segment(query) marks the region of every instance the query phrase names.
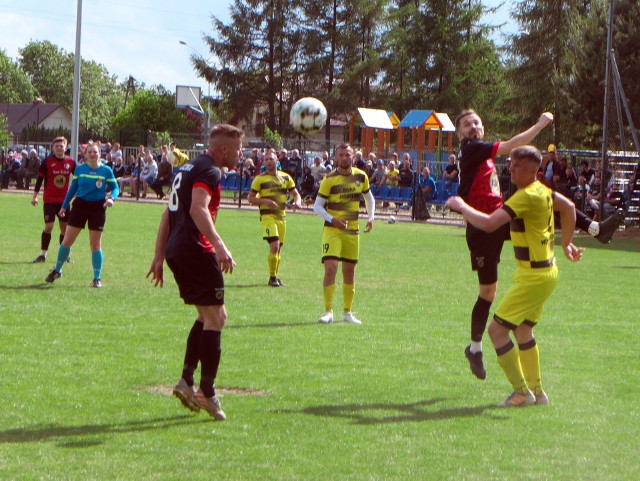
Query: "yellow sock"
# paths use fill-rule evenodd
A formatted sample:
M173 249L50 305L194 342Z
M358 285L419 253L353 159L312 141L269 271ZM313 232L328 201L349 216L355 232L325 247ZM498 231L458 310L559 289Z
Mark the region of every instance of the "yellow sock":
M518 352L512 344L512 347L505 353L497 357L499 364L505 373L508 380L511 384L516 392L528 392L528 387L524 377L520 363Z
M275 277L277 272L277 255L273 254L269 254L268 257L268 263L270 275L270 277Z
M326 312L332 310L334 294L335 292L335 284L331 284L333 285L325 286L323 288L323 293L325 308Z
M355 294L355 284L343 284L343 294L344 312L351 312L354 298Z
M279 270L279 269L281 258L280 254L278 254L276 255L276 259L275 276L277 277Z
M524 376L524 377L529 388L534 394L538 394L542 391L540 366L539 351L537 344L536 343L533 347L519 351L519 358Z

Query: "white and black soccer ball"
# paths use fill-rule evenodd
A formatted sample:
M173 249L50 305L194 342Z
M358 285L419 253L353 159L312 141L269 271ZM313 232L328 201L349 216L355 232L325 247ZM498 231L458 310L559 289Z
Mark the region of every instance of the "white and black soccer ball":
M389 216L387 221L389 224L393 224L397 221L396 220L395 216L391 215L392 216Z
M298 132L305 135L309 135L318 132L325 125L327 118L327 110L321 101L312 97L304 97L295 102L290 111L290 125Z

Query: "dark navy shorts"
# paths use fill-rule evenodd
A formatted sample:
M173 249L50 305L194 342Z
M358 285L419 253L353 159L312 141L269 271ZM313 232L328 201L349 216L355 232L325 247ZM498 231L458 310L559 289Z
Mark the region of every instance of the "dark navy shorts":
M76 198L73 203L69 216L68 225L82 229L83 229L87 223L89 230L99 231L103 231L106 220L106 214L104 204L104 200L100 201L92 202L85 201L79 198Z
M510 239L509 223L507 223L494 232L488 233L476 228L468 222L466 232L466 240L470 253L472 270L477 271L480 285L488 285L496 283L498 279L498 265L500 261L500 255L503 247L504 241Z
M180 295L185 304L200 306L219 305L224 305L224 278L214 253L197 253L165 259L173 274L179 289Z
M47 223L54 222L56 217L63 222L67 222L69 217L67 212L62 216L58 215L62 205L61 203L44 203L43 207L44 215L44 222Z

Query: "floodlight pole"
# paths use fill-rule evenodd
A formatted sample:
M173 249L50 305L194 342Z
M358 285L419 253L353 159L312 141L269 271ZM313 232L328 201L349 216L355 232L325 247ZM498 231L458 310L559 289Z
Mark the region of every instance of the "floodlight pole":
M625 112L636 151L640 151L640 141L637 134L637 131L634 124L627 98L625 94L622 82L618 68L614 52L612 51L610 54L611 70L613 75L613 79L615 83L615 91L619 98L624 108ZM621 126L621 138L623 138L624 130L622 126L622 121L620 118L619 122ZM621 111L619 115L621 118Z
M611 54L613 31L614 5L614 0L610 0L609 13L607 31L607 38L605 70L605 83L604 102L603 125L603 134L601 158L601 177L602 181L601 194L601 199L599 209L599 218L604 219L604 200L606 192L608 165L607 139L608 137L608 110L610 82Z
M81 32L82 10L82 0L77 0L77 12L76 33L75 58L73 92L72 121L72 127L70 143L70 156L76 161L78 157L79 122L80 115L79 111L80 95L80 82L81 60Z

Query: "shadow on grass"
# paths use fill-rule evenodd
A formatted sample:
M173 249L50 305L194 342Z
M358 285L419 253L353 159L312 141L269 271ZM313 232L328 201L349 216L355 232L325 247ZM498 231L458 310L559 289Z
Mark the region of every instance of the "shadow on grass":
M489 412L498 409L495 404L471 407L445 408L427 409L447 400L443 398L435 398L435 399L406 404L358 404L308 407L301 411L305 414L350 419L354 424L363 425L386 424L408 422L434 421L458 418L483 416L487 412L492 419L507 419L503 416L498 416Z
M576 236L573 243L581 247L592 249L600 249L616 251L631 252L640 252L640 243L637 238L621 237L614 236L610 244L602 244L594 238L585 234L585 235Z
M5 290L25 290L29 289L38 290L47 290L56 288L53 283L48 283L43 281L37 284L25 285L0 285L0 291ZM87 282L86 284L80 284L65 285L64 288L66 291L82 289L85 290L89 287L91 287L91 284Z
M0 290L25 290L29 289L42 290L47 290L52 288L53 286L50 284L42 282L37 284L27 285L10 285L12 286L4 285L0 285Z
M225 283L225 288L228 289L235 289L254 288L265 287L269 287L266 283L256 284L237 284L237 285Z
M260 328L277 328L300 327L309 327L316 326L317 322L310 322L284 323L279 323L257 324L229 325L225 325L225 330L232 329Z
M75 426L61 426L51 425L22 429L11 429L0 432L0 444L27 443L54 441L59 447L76 448L90 447L102 444L103 440L96 436L167 429L177 425L211 422L210 418L195 419L193 415L182 415L177 416L125 422L118 424L91 424Z

